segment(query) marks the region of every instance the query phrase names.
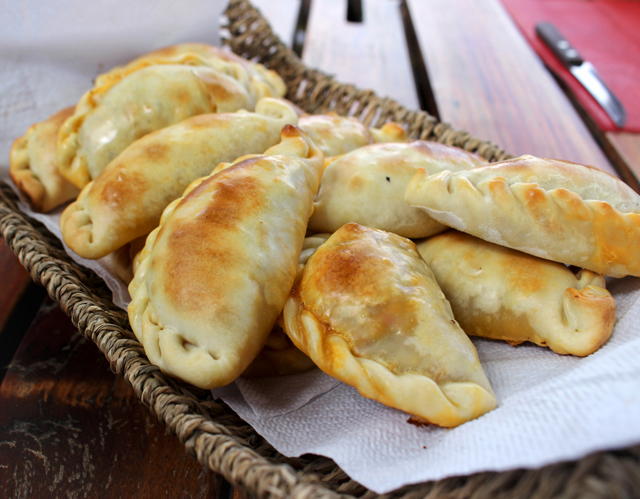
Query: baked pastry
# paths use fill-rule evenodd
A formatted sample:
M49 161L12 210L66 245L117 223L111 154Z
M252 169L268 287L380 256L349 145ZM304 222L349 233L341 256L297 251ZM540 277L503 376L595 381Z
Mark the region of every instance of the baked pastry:
M406 140L406 135L403 128L399 125L391 122L386 124L380 129L372 129L368 128L356 118L339 116L335 113L328 113L324 115L305 115L300 117L298 126L308 133L322 152L328 158L341 155L363 146L377 142L398 142Z
M277 323L269 335L265 345L256 357L242 374L243 377L251 378L281 376L303 372L315 367L313 361L296 347L283 330L280 324L283 320L280 314ZM315 250L329 238L331 234L316 234L305 239L299 259L297 273L301 272L308 259Z
M133 278L136 269L135 260L136 256L141 252L145 245L147 234L131 241L115 251L110 256L112 265L116 274L127 286Z
M455 321L450 307L428 267L418 253L413 242L397 235L353 224L347 224L334 233L310 258L297 279L283 310L284 329L296 346L305 353L326 373L356 388L364 396L407 412L436 425L452 427L482 415L496 406L495 396L480 364L475 348L468 337Z
M59 173L57 165L56 148L58 131L63 122L73 114L73 106L60 111L42 122L33 125L27 130L26 134L15 141L10 152L10 176L18 188L26 197L34 211L41 212L48 212L74 198L78 195L79 189L69 182Z
M286 92L286 86L281 77L274 70L269 70L259 63L254 63L243 58L226 49L202 43L184 43L162 48L143 55L122 66L116 67L96 78L94 88L112 85L133 72L148 66L162 64L177 64L198 66L207 65L226 72L230 75L242 80L249 80L251 89L257 99L268 96L284 96Z
M240 376L247 378L262 378L297 374L312 369L315 365L312 360L298 349L278 324L277 322L268 336L265 344L258 354Z
M423 208L435 220L485 240L543 258L588 269L594 272L616 277L631 275L640 276L640 196L620 180L595 168L562 161L523 156L515 159L458 172L445 172L430 176L427 171L418 171L407 188L405 199L410 205Z
M506 341L513 345L528 341L550 348L557 353L585 356L595 352L612 334L615 316L615 300L606 289L603 276L584 269L576 275L566 266L494 244L454 230L450 231L416 243L419 252L433 272L439 285L450 303L456 319L467 334Z
M153 58L148 58L139 63L119 68L112 73L98 78L95 86L82 97L76 107L75 113L62 126L59 133L57 153L60 173L80 189L94 178L123 150L134 141L151 132L182 121L195 115L218 112L231 112L241 109L253 110L258 100L266 96L280 96L283 87L279 85L272 88L261 79L252 78L244 65L221 58L204 57L194 52L186 52L177 57L167 58L155 63Z
M150 232L158 225L162 212L169 203L181 195L191 182L210 173L219 162L232 160L246 153L261 153L279 142L282 126L297 122L297 114L281 99L263 98L256 107L256 112L245 111L200 115L145 136L129 146L105 169L99 177L84 188L77 200L65 210L59 222L64 240L71 249L84 258L98 259L116 250L125 244Z
M309 222L309 230L319 232L334 232L346 223L352 222L396 233L404 237L413 238L425 237L445 230L445 226L435 221L423 210L409 206L404 199L406 187L418 169L423 168L432 173L448 170L457 171L485 163L479 156L451 146L427 141L405 142L368 145L347 153L329 164L326 168L314 206L314 213Z
M140 263L129 289L132 299L128 309L131 326L150 360L166 373L205 389L210 389L228 384L244 371L266 342L293 284L307 224L324 165L323 156L306 134L293 125L286 125L282 131L282 141L261 156L244 161L215 175L193 182L183 197L170 204L164 212L160 226L150 234L139 258Z

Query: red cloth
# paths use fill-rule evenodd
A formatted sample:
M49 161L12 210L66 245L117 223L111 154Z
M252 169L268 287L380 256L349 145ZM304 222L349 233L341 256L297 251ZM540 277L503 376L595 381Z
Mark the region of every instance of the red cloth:
M579 101L603 131L614 131L619 130L595 100L541 41L535 33L535 24L544 21L552 23L585 60L593 64L604 82L625 107L627 118L623 131L640 132L640 1L636 0L502 0L503 4L543 62L569 86Z

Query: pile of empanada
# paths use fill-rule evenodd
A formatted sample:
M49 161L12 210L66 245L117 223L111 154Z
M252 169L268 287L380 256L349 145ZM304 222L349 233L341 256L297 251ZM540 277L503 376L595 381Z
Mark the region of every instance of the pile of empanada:
M586 356L596 351L611 336L615 315L615 300L605 288L604 276L640 275L640 196L619 180L591 167L527 156L490 165L473 153L429 141L408 140L402 127L392 122L372 130L353 118L307 115L283 98L286 88L278 74L215 47L187 44L156 51L100 76L77 104L32 127L12 146L10 175L37 211L48 211L73 199L59 220L64 240L80 257L95 259L110 256L121 278L130 283L130 324L150 360L168 374L203 388L221 387L240 376L270 376L296 373L315 366L358 389L361 394L440 426L453 427L496 408L496 399L469 334L516 344L529 341L559 353Z

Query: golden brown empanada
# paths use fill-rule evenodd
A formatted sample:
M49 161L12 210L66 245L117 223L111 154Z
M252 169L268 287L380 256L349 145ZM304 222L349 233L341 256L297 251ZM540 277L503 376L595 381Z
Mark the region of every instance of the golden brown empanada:
M615 314L615 301L605 287L604 277L587 270L581 270L577 276L566 266L484 241L464 233L452 230L417 243L418 250L433 272L439 285L450 303L456 318L467 334L508 341L511 345L528 341L550 348L557 353L585 356L595 352L610 336L613 329Z
M195 115L218 112L231 112L240 109L253 110L258 100L265 96L280 96L281 86L271 87L261 79L252 77L246 66L223 58L204 57L194 52L186 52L177 57L159 60L148 58L137 64L133 63L97 79L96 85L81 98L73 115L64 123L59 132L57 152L60 172L75 185L81 188L94 178L123 150L134 141L151 132L182 121Z
M562 161L523 156L515 159L458 172L443 172L434 176L422 170L417 173L407 188L405 199L410 205L423 208L433 218L442 223L485 240L543 258L588 269L598 273L618 277L630 274L640 277L640 196L620 180L595 168Z
M126 244L112 253L111 254L111 260L115 273L122 281L128 285L133 278L136 269L135 258L141 251L145 245L147 234Z
M363 146L377 142L399 142L407 139L404 129L400 125L391 122L386 124L380 129L372 129L368 128L356 118L340 116L335 113L331 112L324 115L304 115L300 117L299 124L300 128L307 132L327 158L341 155Z
M15 141L10 152L10 176L18 188L25 196L34 210L40 212L47 212L68 201L75 198L79 193L79 189L65 179L58 171L56 151L58 130L65 120L73 114L74 107L69 107L53 115L46 120L31 126L24 135Z
M171 203L164 212L160 226L150 234L140 257L140 264L129 287L132 299L128 309L132 328L150 360L165 372L205 389L222 386L232 381L244 371L265 343L291 289L295 276L307 224L324 165L323 155L306 134L293 125L286 125L282 131L282 141L263 156L250 159L200 181L194 181L182 198Z
M331 162L326 168L314 206L314 213L309 222L309 230L319 232L333 232L346 223L352 222L392 232L408 238L426 237L445 230L444 226L434 220L422 210L409 206L404 199L406 187L418 169L423 168L432 173L448 170L457 171L485 163L479 156L461 149L429 141L413 141L398 143L373 144L352 151Z
M254 63L243 58L226 49L202 43L185 43L172 46L165 47L143 55L122 66L117 67L97 77L93 87L98 88L112 85L133 72L148 66L162 64L177 64L198 66L207 65L225 71L239 79L248 79L257 99L268 96L284 96L286 92L286 86L281 78L275 71L266 69L262 64ZM231 66L223 63L232 63ZM224 64L218 65L219 61Z
M346 224L316 250L297 279L283 312L285 330L296 346L309 356L324 372L356 388L364 396L415 415L440 426L452 427L479 416L497 406L495 396L480 364L475 347L455 321L450 307L428 267L418 253L413 242L397 235L353 224Z
M307 371L315 367L313 361L296 347L280 326L276 323L269 335L265 344L258 354L240 376L247 378L260 378L291 375Z
M162 212L169 203L181 195L190 182L210 173L220 161L230 161L243 154L260 153L279 142L282 126L298 122L296 113L281 99L264 98L257 104L255 113L242 110L237 112L200 115L148 135L130 145L97 178L83 189L76 202L67 207L59 221L64 239L71 249L84 258L97 259L107 255L136 238L148 233L158 225Z
M284 320L281 315L269 336L265 345L256 357L242 374L242 376L251 378L279 376L294 374L306 371L316 366L308 356L303 353L295 346L284 332L280 324ZM331 234L316 234L305 239L299 259L297 273L301 272L308 259L315 250L329 238Z

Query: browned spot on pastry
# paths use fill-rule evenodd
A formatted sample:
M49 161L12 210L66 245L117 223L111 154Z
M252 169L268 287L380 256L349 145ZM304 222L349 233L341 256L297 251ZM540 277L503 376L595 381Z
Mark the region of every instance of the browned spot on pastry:
M150 264L163 266L166 277L163 293L177 306L187 310L219 309L222 300L233 281L247 279L246 273L237 271L238 261L245 257L237 250L238 232L243 230L243 224L248 220L255 220L255 213L263 203L264 195L262 186L252 176L242 174L214 176L203 182L184 198L157 238L166 238L165 248L162 260ZM181 215L181 208L187 210L193 202L202 208L194 217ZM209 198L207 203L201 203L202 198Z
M230 126L229 124L235 119L234 115L222 113L218 114L208 113L193 117L188 119L188 125L190 129L199 129L203 128L210 129L217 128L226 129Z
M538 262L535 258L525 254L509 253L504 260L500 271L504 273L509 283L509 287L524 298L529 296L542 289L545 285L545 276L540 274L540 266Z
M209 73L198 72L197 75L203 83L208 93L213 96L213 102L220 101L228 101L237 96L238 91L227 82L221 78L217 78Z
M518 314L508 308L502 307L495 314L487 314L481 310L477 310L472 304L461 309L452 303L452 307L454 314L463 330L469 335L475 335L487 338L506 341L512 345L517 345L525 341L529 341L538 344L543 340L532 326L525 314Z
M144 175L134 171L127 171L123 165L119 165L114 173L109 176L108 181L101 182L102 189L100 194L101 202L100 204L104 206L117 206L125 200L139 200L142 202L141 198L147 189L147 181ZM97 185L93 188L99 188Z
M140 154L145 157L152 161L157 162L161 160L166 158L169 152L170 148L168 145L159 141L153 141L146 145Z

